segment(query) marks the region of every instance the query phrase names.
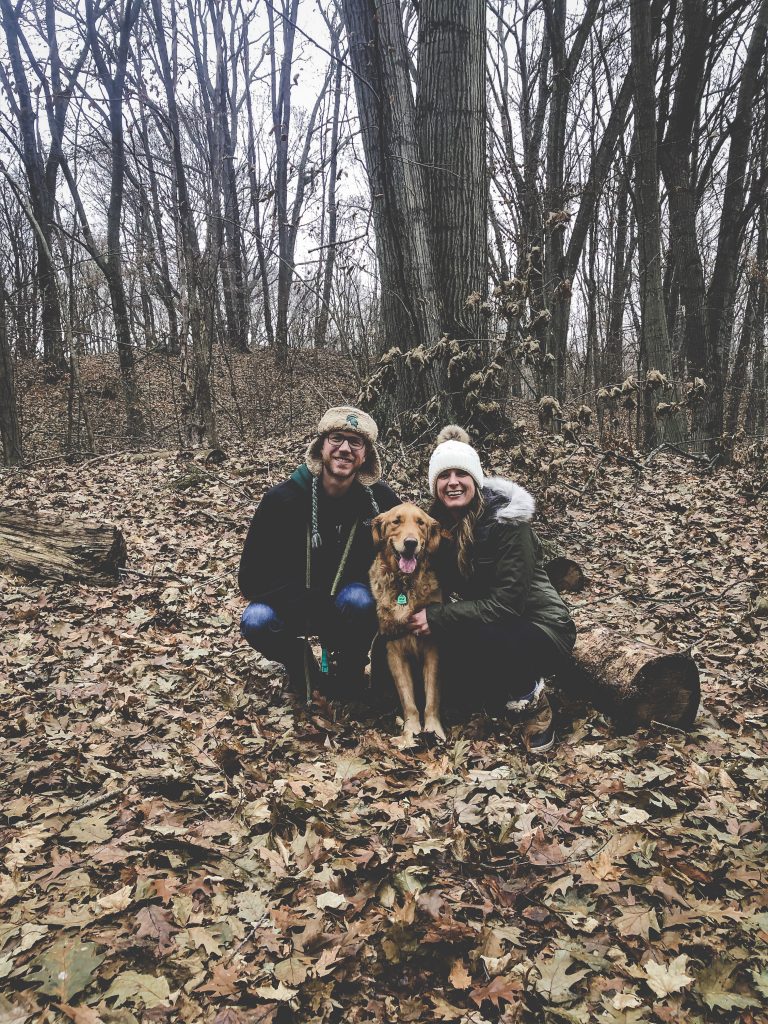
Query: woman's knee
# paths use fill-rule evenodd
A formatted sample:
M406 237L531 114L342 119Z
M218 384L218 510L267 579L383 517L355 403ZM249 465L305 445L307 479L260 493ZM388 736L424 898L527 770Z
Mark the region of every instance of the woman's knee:
M284 624L271 606L257 602L252 602L245 609L241 617L240 628L241 635L253 646L258 649L260 643L264 638L271 639L284 628Z

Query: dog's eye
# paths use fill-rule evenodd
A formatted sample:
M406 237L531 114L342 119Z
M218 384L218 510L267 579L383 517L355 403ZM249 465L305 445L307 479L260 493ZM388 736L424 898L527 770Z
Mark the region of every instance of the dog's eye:
M399 517L392 520L392 524L396 526L401 524L401 520Z

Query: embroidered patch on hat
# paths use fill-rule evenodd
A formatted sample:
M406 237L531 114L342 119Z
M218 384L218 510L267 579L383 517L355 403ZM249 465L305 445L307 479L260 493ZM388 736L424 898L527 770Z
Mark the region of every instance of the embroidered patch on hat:
M359 425L359 421L357 416L353 414L349 414L346 418L346 422L353 428L358 428Z

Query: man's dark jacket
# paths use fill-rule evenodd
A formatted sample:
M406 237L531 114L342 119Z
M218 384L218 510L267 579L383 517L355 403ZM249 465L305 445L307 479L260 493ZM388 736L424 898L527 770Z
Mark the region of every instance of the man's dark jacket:
M239 568L239 587L247 601L268 604L282 619L298 622L324 598L330 599L330 591L352 524L358 523L338 589L354 582L368 584L368 574L375 555L369 521L376 515L371 499L371 493L381 513L400 503L397 495L383 482L376 483L368 490L355 481L344 498L329 498L320 486L318 490L318 525L323 544L311 553L311 585L313 600L308 602L306 587L307 530L312 514L312 477L306 465L302 465L285 481L266 492L255 512L246 539Z

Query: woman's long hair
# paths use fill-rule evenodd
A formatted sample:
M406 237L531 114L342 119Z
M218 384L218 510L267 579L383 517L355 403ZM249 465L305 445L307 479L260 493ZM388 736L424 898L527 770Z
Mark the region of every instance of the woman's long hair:
M469 579L473 574L474 568L472 553L474 541L474 532L475 526L485 507L485 502L481 489L476 486L475 494L466 511L458 521L454 521L441 501L435 499L428 513L439 522L441 526L452 534L456 546L458 570L465 579Z

